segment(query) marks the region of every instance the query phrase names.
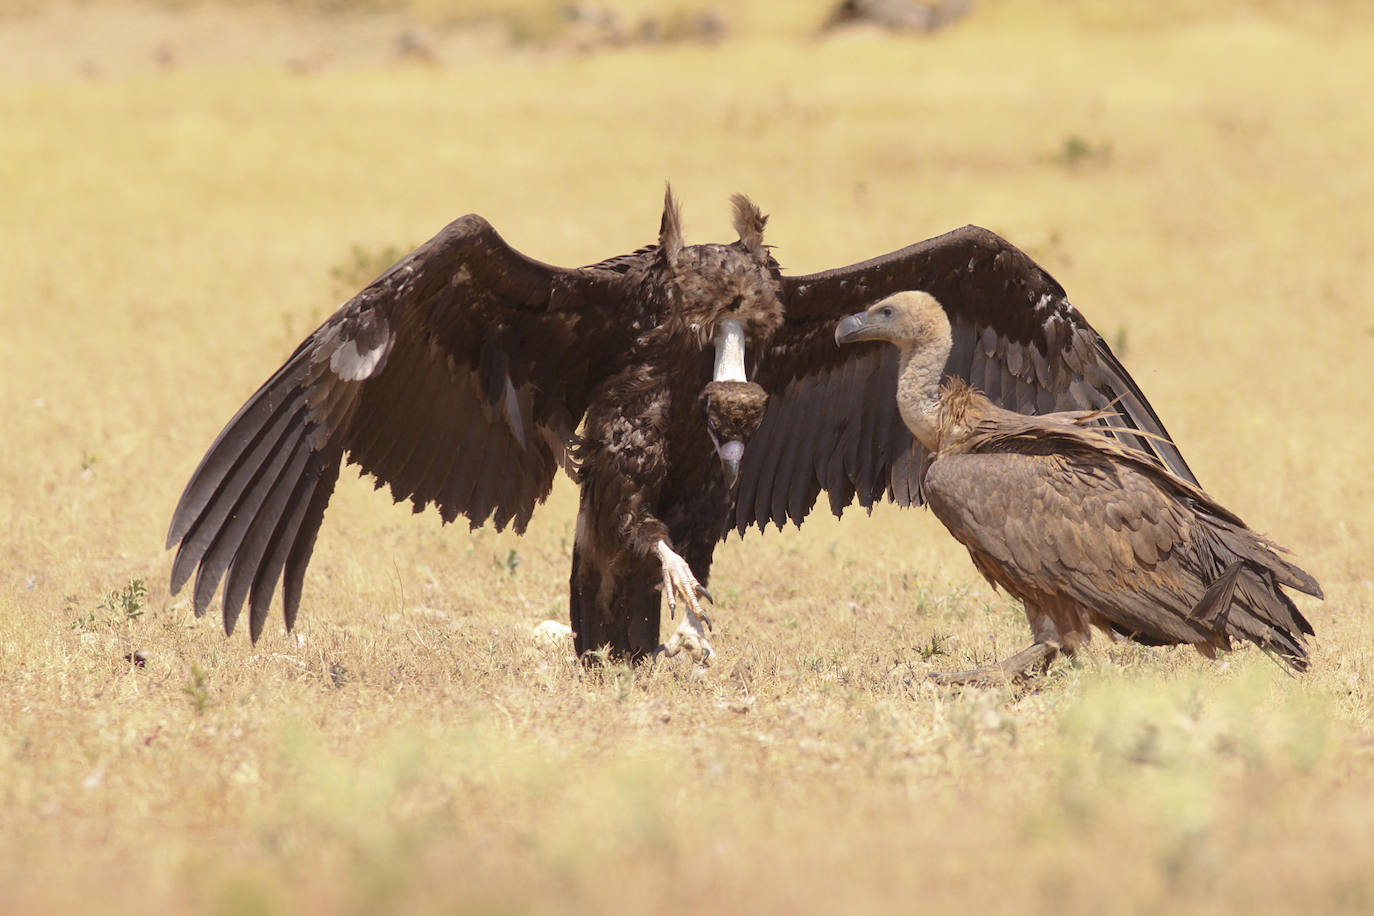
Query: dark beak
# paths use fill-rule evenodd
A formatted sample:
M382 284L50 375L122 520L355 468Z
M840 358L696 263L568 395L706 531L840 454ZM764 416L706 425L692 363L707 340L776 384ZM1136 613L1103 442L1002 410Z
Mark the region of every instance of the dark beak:
M864 340L879 339L874 328L867 320L867 314L863 311L846 317L839 321L835 330L835 340L837 344L842 344Z
M731 440L719 446L718 451L727 487L732 489L738 479L740 464L744 450L744 444L738 440Z

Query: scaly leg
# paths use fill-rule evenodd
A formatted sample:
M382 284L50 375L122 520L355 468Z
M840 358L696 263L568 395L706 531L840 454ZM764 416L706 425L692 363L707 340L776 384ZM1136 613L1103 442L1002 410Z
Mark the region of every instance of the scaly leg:
M992 685L1009 683L1032 673L1043 673L1061 649L1057 644L1048 642L1037 642L999 663L965 671L933 673L928 678L941 686L962 685Z
M667 642L655 649L655 661L661 653L672 658L685 648L695 661L706 664L715 652L706 637L706 631L711 629L711 622L702 609L698 597L712 601L710 594L698 581L685 560L669 548L661 539L656 548L663 566L663 590L668 599L670 618L675 615L678 597L683 600L684 618Z

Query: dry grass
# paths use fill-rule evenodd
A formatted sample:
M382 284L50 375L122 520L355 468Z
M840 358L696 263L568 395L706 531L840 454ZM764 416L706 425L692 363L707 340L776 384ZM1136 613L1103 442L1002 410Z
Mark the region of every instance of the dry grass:
M1371 863L1374 493L1366 470L1374 435L1358 408L1374 383L1374 233L1367 218L1374 195L1374 28L1357 6L1238 3L1136 29L1159 4L1063 5L995 4L932 41L859 33L812 43L773 5L747 7L750 26L725 43L576 56L481 46L471 58L419 69L338 50L311 76L290 70L283 47L338 48L395 20L293 19L288 29L273 10L176 12L217 36L203 60L192 34L165 72L147 64L148 32L114 33L110 22L159 22L177 40L166 15L83 3L61 29L43 17L6 20L0 50L36 63L0 81L0 314L3 320L0 583L0 905L7 910L285 912L905 910L1092 912L1367 911L1374 903ZM651 239L665 177L685 200L689 241L726 237L728 193L747 190L773 215L769 238L793 271L847 263L971 221L987 225L1034 252L1114 341L1214 495L1294 550L1328 589L1326 603L1304 603L1318 629L1312 672L1294 680L1253 651L1214 666L1188 653L1103 646L1024 693L932 691L920 676L1014 649L1027 635L1018 608L991 592L927 514L886 510L728 542L714 572L722 663L700 678L683 666L588 673L530 633L541 619L563 619L574 493L561 484L524 539L412 517L353 477L342 481L312 565L298 637L272 631L252 650L166 595L165 525L181 485L222 422L333 303L331 272L362 250L419 242L461 212L480 211L522 250L555 263L585 263ZM150 589L143 607L111 595L141 577Z

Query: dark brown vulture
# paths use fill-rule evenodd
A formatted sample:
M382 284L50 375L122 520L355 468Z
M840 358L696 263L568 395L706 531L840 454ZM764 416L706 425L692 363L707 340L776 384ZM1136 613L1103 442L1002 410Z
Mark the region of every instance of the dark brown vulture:
M660 647L660 586L687 613L664 649L710 655L699 604L716 544L728 530L803 520L823 489L836 514L854 499L866 508L885 496L905 505L916 501L921 452L895 410L896 354L889 348L838 348L832 334L837 319L894 291L920 286L941 296L955 330L947 371L972 379L1000 403L1027 412L1101 407L1120 398L1118 425L1163 437L1165 431L1137 386L1054 281L1027 256L991 232L970 226L851 267L806 276L784 277L762 240L766 217L744 196L734 197L736 243L686 246L672 193L667 194L658 244L581 269L553 268L514 251L481 216L465 215L394 265L326 320L228 422L188 482L170 524L167 546L179 545L170 580L175 593L195 574L193 608L204 614L222 580L224 629L230 633L246 601L252 639L259 637L277 581L282 580L286 626L294 623L316 535L345 456L418 511L433 503L442 517L523 530L562 464L581 486L570 586L570 616L578 654L607 646L616 657L639 658ZM1182 456L1164 440L1138 439L1168 467L1190 478Z
M957 378L942 382L956 337L941 303L925 292L899 292L840 322L834 334L838 343L879 340L894 343L901 360L896 400L902 419L929 453L920 493L931 511L969 551L975 565L987 580L1022 600L1035 642L999 665L936 676L943 683L966 683L1007 678L1048 665L1059 652L1070 654L1089 640L1092 627L1148 645L1192 645L1209 658L1238 638L1254 642L1298 671L1308 666L1303 639L1314 631L1280 586L1321 598L1319 583L1283 557L1285 551L1254 532L1192 482L1170 472L1150 456L1115 439L1098 424L1102 411L1081 410L1029 416L1001 408Z

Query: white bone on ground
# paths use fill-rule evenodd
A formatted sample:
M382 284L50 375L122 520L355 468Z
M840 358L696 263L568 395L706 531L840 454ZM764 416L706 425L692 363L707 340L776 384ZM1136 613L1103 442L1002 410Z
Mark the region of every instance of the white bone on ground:
M551 642L572 638L572 630L570 626L554 620L544 620L534 628L533 635L537 638Z

